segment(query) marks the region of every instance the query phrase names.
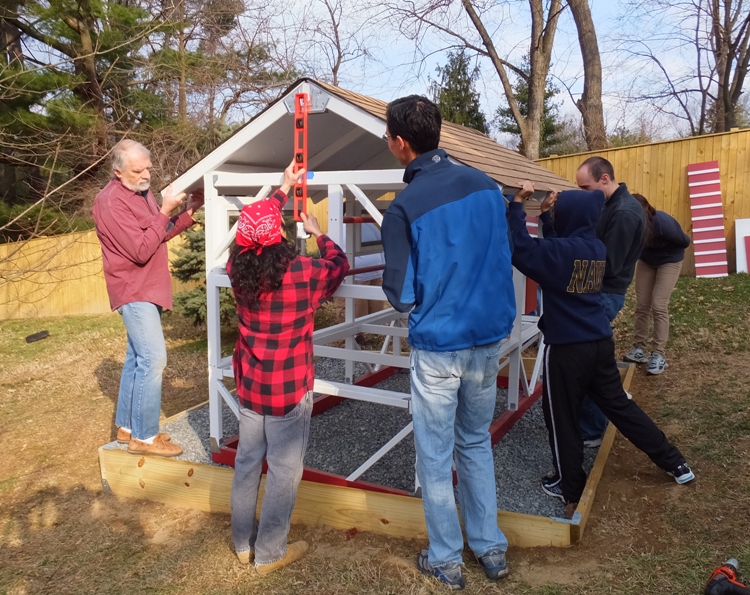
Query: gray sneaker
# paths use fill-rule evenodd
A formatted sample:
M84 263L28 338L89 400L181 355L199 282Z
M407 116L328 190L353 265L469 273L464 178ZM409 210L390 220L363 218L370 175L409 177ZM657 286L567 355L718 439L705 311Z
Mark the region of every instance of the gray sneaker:
M428 560L428 549L424 549L417 555L417 567L420 572L426 575L434 577L447 585L450 590L463 590L466 584L465 579L462 575L461 565L457 563L451 563L438 567L433 567Z
M647 363L649 360L647 353L640 347L635 344L628 354L625 355L623 359L626 361L636 363Z
M492 580L496 580L507 576L509 572L507 568L505 553L498 549L492 549L483 555L478 557L477 560L482 567L488 579Z
M657 375L663 373L668 366L668 365L664 357L660 354L656 352L653 352L649 361L649 365L647 371L648 374L653 375Z

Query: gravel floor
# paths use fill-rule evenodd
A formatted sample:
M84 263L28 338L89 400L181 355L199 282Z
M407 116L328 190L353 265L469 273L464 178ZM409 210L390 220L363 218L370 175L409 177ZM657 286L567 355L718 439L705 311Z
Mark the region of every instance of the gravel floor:
M410 417L405 409L350 400L346 400L337 406L312 418L309 443L305 461L306 466L346 476L354 471L410 421ZM505 510L543 516L563 517L563 503L544 494L539 485L540 478L551 469L551 456L539 400L494 448L495 470L497 482L498 508ZM392 450L359 478L363 480L409 491L414 489L414 466L415 454L412 435L408 435ZM179 459L210 464L208 407L203 407L171 422L163 427L184 450ZM316 361L316 376L332 381L342 381L344 373L344 362L322 358ZM399 373L381 383L376 387L409 394L409 378L407 373ZM238 421L228 408L224 406L224 436L232 436L238 433ZM506 391L499 388L495 416L505 411ZM597 449L586 449L584 466L588 472L592 468ZM364 366L358 365L356 375L364 373Z

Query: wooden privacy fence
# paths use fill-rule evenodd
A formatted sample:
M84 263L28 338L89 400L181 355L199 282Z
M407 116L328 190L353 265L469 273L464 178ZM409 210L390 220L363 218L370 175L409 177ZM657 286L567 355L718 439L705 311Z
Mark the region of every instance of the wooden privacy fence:
M0 244L0 320L9 319L86 314L108 313L110 309L102 268L101 249L95 231L87 231L14 243ZM171 262L181 241L177 238L169 243ZM173 279L172 284L174 293L187 287Z
M734 272L736 268L734 220L750 217L750 129L612 149L537 160L538 164L575 183L575 173L581 162L593 155L603 156L613 164L617 181L626 183L630 192L643 194L655 208L666 212L675 217L686 232L692 236L690 205L686 167L690 164L715 160L719 161L728 263L730 272ZM692 246L686 253L682 275L695 275L693 251Z
M689 164L715 160L719 161L729 270L736 271L734 219L750 218L750 166L750 129L725 133L541 159L538 164L573 182L577 168L583 160L592 155L600 155L613 163L617 180L627 183L629 190L645 195L654 207L673 215L688 233L692 230L686 169ZM110 311L102 270L100 245L93 231L0 245L0 319L104 313ZM327 199L315 205L310 204L310 211L317 216L325 232L327 225ZM686 275L696 274L692 248L687 251L682 273ZM170 243L170 262L181 242L177 238ZM173 289L176 293L186 287L173 279ZM309 242L308 249L315 250L314 242Z

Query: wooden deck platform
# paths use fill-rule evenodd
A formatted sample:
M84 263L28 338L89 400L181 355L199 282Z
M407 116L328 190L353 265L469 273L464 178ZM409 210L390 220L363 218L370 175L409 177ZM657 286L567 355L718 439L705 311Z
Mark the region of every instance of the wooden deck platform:
M176 506L229 514L231 486L234 470L230 468L150 456L138 457L106 444L98 450L104 489L118 496L151 500ZM427 537L421 499L413 497L381 493L353 488L301 481L291 522L309 525L326 525L337 529L370 531L401 538L423 538ZM605 435L574 518L570 520L536 516L498 510L498 523L512 545L519 547L549 546L566 547L581 541L591 512L597 488L615 437L616 429L610 424ZM624 387L628 390L635 366L621 368Z

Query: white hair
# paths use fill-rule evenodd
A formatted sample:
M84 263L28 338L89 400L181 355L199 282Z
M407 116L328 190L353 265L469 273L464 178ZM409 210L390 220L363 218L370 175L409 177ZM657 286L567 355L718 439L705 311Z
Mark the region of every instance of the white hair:
M135 154L139 154L150 158L150 151L143 145L131 139L123 139L117 143L113 149L112 156L112 167L113 171L123 171L130 156Z

